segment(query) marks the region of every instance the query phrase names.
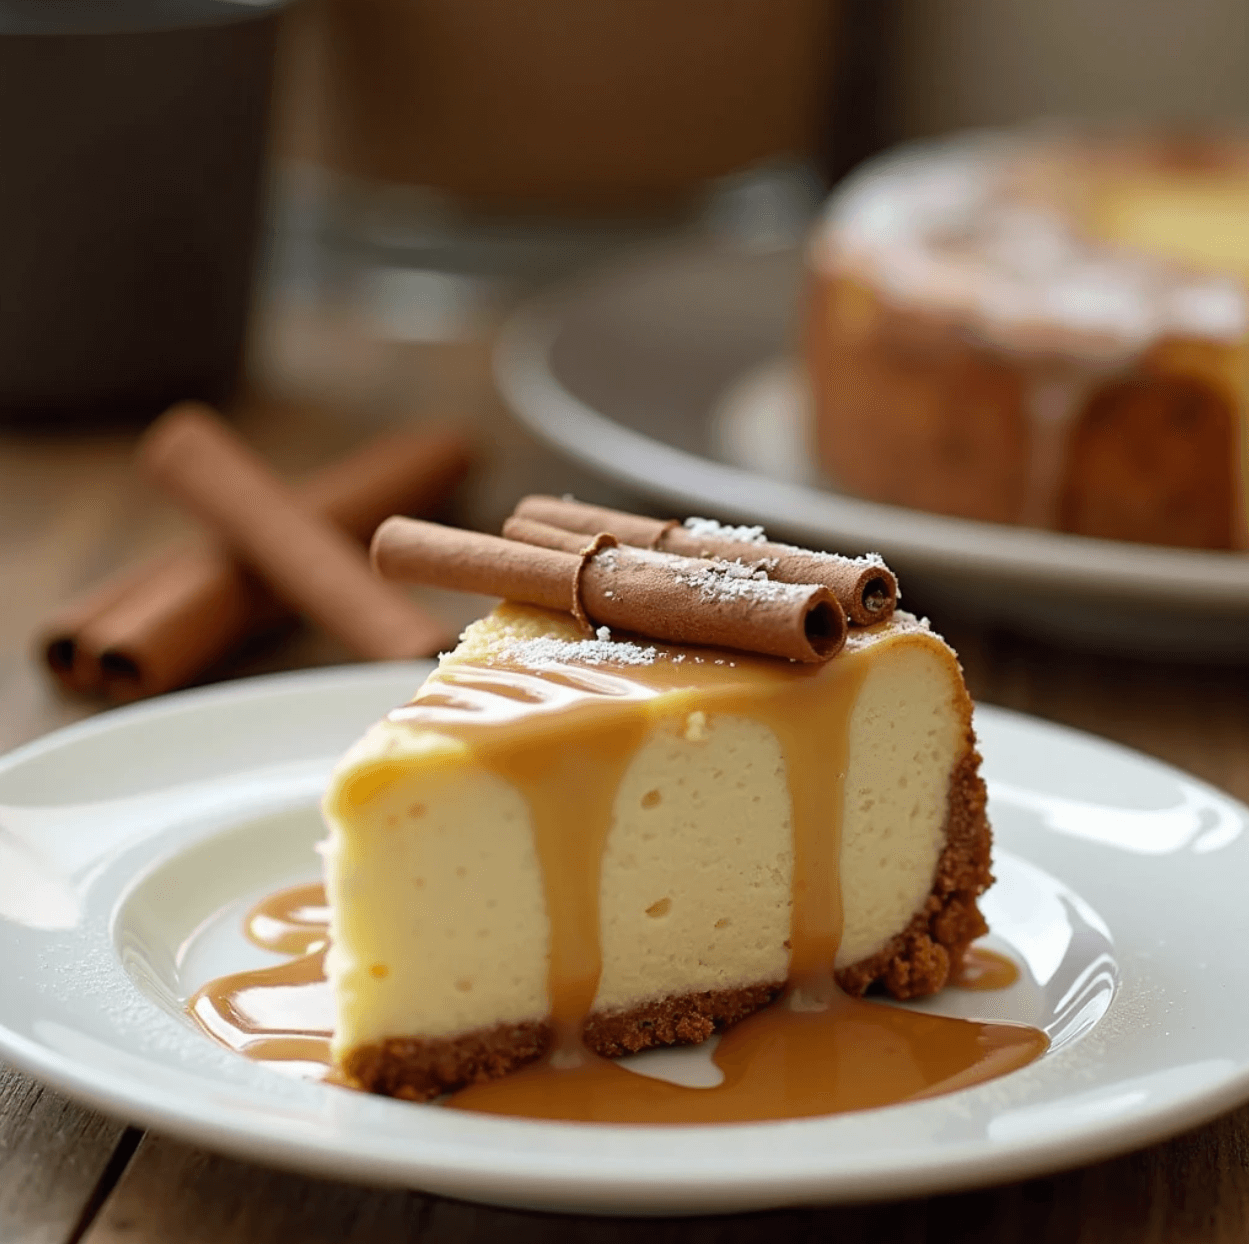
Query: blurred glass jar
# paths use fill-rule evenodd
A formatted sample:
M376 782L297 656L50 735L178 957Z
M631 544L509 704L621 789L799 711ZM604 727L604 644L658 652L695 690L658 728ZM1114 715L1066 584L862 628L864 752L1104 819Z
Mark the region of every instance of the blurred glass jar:
M549 275L613 244L668 230L702 211L717 182L757 167L814 167L826 138L836 5L827 0L544 0L309 0L291 13L280 151L331 170L339 179L336 224L358 241L386 251L388 262L485 274Z
M239 376L256 255L272 68L280 0L5 0L0 5L0 146L6 162L0 181L0 421L40 427L111 419L142 420L182 397L224 401Z
M782 154L812 157L819 144L831 6L824 0L548 0L533 5L508 0L322 0L325 156L338 168L373 180L440 188L471 204L494 208L600 212L664 208L696 191L705 181Z

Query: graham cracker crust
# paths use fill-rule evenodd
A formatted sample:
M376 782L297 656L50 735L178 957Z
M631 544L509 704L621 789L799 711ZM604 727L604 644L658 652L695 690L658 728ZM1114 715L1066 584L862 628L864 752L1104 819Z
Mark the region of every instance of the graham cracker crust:
M976 900L994 881L990 868L991 833L986 814L987 793L978 769L981 760L969 725L966 752L952 772L946 827L946 845L940 857L929 897L907 927L875 955L835 974L840 987L853 996L861 996L876 982L899 1000L936 993L947 983L952 967L959 963L971 942L989 931Z
M988 931L976 901L993 880L990 871L991 834L986 817L986 794L973 735L968 725L966 752L952 773L946 827L946 845L938 861L932 892L906 928L873 956L836 973L838 983L849 995L860 996L877 983L898 1000L930 994L940 990L972 941ZM550 1032L545 1022L500 1025L448 1039L392 1038L354 1049L347 1056L341 1071L352 1084L367 1091L420 1102L468 1085L498 1078L541 1056L549 1044ZM698 1043L767 1005L781 992L785 982L768 982L734 989L696 993L651 1001L628 1011L591 1015L584 1032L585 1043L598 1054L615 1057L662 1045Z
M369 1091L415 1101L427 1101L452 1090L500 1077L539 1057L547 1048L551 1033L545 1022L504 1024L449 1039L392 1038L350 1051L342 1069L351 1084ZM630 1011L591 1015L582 1034L586 1045L601 1056L615 1057L660 1045L695 1044L763 1007L781 992L783 981L737 989L692 994L652 1001Z

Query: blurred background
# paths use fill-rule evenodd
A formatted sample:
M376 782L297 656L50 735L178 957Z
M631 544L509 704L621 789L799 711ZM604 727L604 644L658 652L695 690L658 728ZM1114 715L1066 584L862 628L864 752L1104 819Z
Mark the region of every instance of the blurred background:
M57 616L112 575L197 529L131 469L138 432L173 401L211 402L279 472L295 477L389 430L451 425L472 438L474 463L440 514L492 532L526 491L566 492L635 510L763 521L772 535L852 553L878 548L902 575L906 602L955 638L980 695L1101 729L1244 786L1243 753L1249 646L1245 279L1249 274L1249 10L1235 0L1027 3L1015 0L547 0L3 0L0 4L0 234L0 574L10 601L0 622L3 747L101 706L48 680L37 643ZM221 655L192 682L350 658L314 628L283 625ZM1201 712L1225 723L1203 746L1158 731ZM480 603L426 593L421 599L452 627L475 615Z
M377 522L395 509L493 533L526 492L566 493L637 512L764 524L772 537L852 554L879 550L900 576L903 608L928 616L959 654L974 698L1118 740L1249 799L1249 3L1236 0L0 0L0 753L118 703L198 685L361 660L356 649L285 605L140 464L145 436L171 403L206 402L243 443L364 546ZM406 1229L423 1238L489 1238L488 1211L400 1191L357 1209L346 1186L308 1187L101 1119L0 1065L0 1163L20 1173L0 1194L0 1223L23 1216L22 1239L275 1238L283 1207L304 1204L318 1240ZM850 1214L846 1238L931 1237L994 1239L993 1205L1009 1239L1139 1233L1142 1238L1243 1238L1244 1112L1159 1147L1049 1181ZM1143 940L1127 956L1140 987L1115 1011L1122 1033L1179 1040L1194 1018L1163 1006L1166 959ZM449 638L489 605L482 598L412 588L427 634ZM1223 1059L1175 1066L1123 1100L1198 1101ZM101 1060L68 1026L43 1020L49 1050ZM1070 1116L1109 1138L1113 1109L1077 1094ZM1164 824L1163 782L1115 800ZM23 821L71 844L77 831L50 805ZM45 975L104 971L85 933L80 964L38 961ZM189 1228L180 1210L205 1187L226 1189ZM627 1225L581 1219L580 1238L624 1239ZM126 845L90 875L113 877L142 857ZM155 771L111 748L129 787ZM516 1238L546 1238L540 1218L508 1219ZM108 1003L136 1032L143 1016L120 994ZM228 510L238 481L222 473L215 502ZM1061 1112L1020 1111L1044 1135ZM140 896L176 873L153 864ZM706 1228L743 1240L755 1221ZM155 929L181 889L152 906ZM134 931L111 921L122 952Z

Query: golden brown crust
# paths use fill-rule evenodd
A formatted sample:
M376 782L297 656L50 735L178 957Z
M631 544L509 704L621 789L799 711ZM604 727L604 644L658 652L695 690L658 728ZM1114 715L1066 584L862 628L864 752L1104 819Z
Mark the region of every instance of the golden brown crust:
M1029 392L1039 392L1038 354L1010 354L973 339L964 326L924 309L894 305L862 280L839 272L816 272L810 278L805 352L814 405L814 433L822 468L842 487L868 499L985 521L1045 526L1081 535L1183 547L1236 548L1246 545L1236 407L1243 399L1244 346L1167 338L1107 381L1074 387L1060 445L1050 445L1029 405ZM1053 453L1053 464L1033 479L1029 461L1046 463Z
M839 985L856 997L878 982L899 1000L932 993L942 988L971 941L988 931L977 905L977 897L991 884L990 861L991 835L986 816L986 796L967 703L966 751L951 775L945 846L939 859L931 895L906 928L875 955L836 973ZM547 1047L550 1033L545 1023L506 1024L448 1039L392 1038L350 1051L342 1070L348 1080L364 1090L424 1102L459 1087L500 1077L539 1057ZM583 1035L588 1046L599 1054L614 1057L662 1045L699 1043L771 1002L784 987L781 981L734 989L705 992L657 1000L623 1012L591 1015Z
M780 993L784 983L779 981L734 989L711 991L652 1001L627 1011L591 1016L584 1030L584 1039L591 1049L604 1056L616 1057L660 1045L696 1044L765 1006Z
M368 1091L423 1102L466 1085L495 1079L539 1057L548 1046L551 1031L544 1022L499 1025L451 1039L392 1038L351 1051L341 1069L349 1082ZM616 1057L664 1044L695 1044L766 1005L781 992L782 981L736 989L704 992L650 1002L624 1012L592 1015L582 1034L586 1044L599 1055Z
M809 292L810 310L805 345L815 413L814 431L822 467L841 487L869 499L988 521L1014 523L1021 521L1031 443L1022 373L988 350L953 334L945 322L890 306L854 278L817 273Z
M340 1069L348 1083L372 1092L414 1101L426 1101L453 1089L498 1078L539 1057L548 1045L547 1025L537 1022L500 1025L449 1039L391 1038L351 1050Z
M1163 545L1224 549L1234 547L1234 479L1236 414L1233 396L1218 392L1209 382L1186 376L1151 375L1140 373L1106 383L1093 391L1071 429L1065 474L1060 487L1057 526L1066 531L1114 539L1129 531L1132 539Z

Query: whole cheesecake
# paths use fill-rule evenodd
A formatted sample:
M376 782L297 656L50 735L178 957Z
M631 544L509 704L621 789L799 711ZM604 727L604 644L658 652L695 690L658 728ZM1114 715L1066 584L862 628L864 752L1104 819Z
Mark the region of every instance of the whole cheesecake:
M789 975L796 893L831 876L836 982L856 997L877 982L899 999L940 990L972 940L986 931L976 900L989 883L990 841L968 697L953 651L923 623L904 613L853 631L843 652L819 665L614 636L604 628L589 639L571 616L507 602L473 625L408 704L374 726L338 764L324 803L330 834L323 853L332 929L326 968L336 1007L333 1054L340 1075L359 1088L419 1100L503 1075L541 1056L560 1021L576 1023L588 1048L610 1057L663 1044L696 1042L764 1007L782 991Z
M1249 299L1249 141L1037 134L973 135L909 146L869 163L834 196L811 240L806 356L813 398L814 435L821 466L838 486L870 499L976 519L1029 525L1106 538L1216 549L1249 548Z

